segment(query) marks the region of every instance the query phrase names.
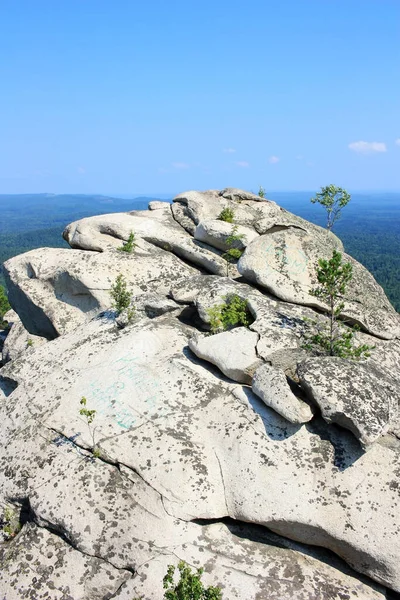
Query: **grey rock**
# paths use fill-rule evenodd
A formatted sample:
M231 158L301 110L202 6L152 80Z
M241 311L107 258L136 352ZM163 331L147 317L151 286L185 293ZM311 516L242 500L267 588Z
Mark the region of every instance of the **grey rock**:
M236 241L231 245L227 245L227 239L233 232L234 224L216 220L208 220L206 221L202 221L198 224L194 233L194 238L198 240L206 243L225 252L230 247L244 249L250 241L258 237L258 234L252 228L241 226L237 226L237 235L242 236L242 239Z
M298 366L298 375L302 386L312 400L320 407L323 418L329 423L335 423L350 430L357 438L364 448L369 446L388 431L392 422L399 415L400 388L397 381L389 374L369 363L361 363L335 357L320 357L307 359Z
M253 373L258 366L262 364L256 353L256 346L258 339L258 334L244 327L238 327L231 330L209 336L205 336L197 335L193 338L189 340L189 348L200 358L208 361L215 365L228 377L237 382L251 384Z
M317 286L316 269L320 258L330 259L337 243L330 234L315 236L296 228L290 228L263 235L249 244L238 263L238 270L249 281L257 283L282 300L328 311L327 305L310 294L310 290ZM386 297L382 289L366 269L348 255L344 254L344 261L353 264L353 277L347 288L342 316L351 322L359 324L367 331L378 337L390 339L400 336L400 318Z
M305 423L309 421L314 417L314 411L311 406L295 395L291 389L283 372L280 370L268 364L264 364L255 371L252 383L252 391L268 406L274 410L288 421L295 424Z
M170 203L165 201L150 201L148 205L148 209L152 211L155 210L170 210Z
M0 558L2 566L0 573L0 587L2 594L6 600L21 600L21 598L50 598L54 600L63 600L67 598L91 600L101 600L114 594L132 576L129 571L115 568L106 560L93 556L83 554L72 547L58 536L32 523L27 523L15 539L0 548Z
M30 334L25 328L20 320L13 317L14 322L11 323L9 331L2 348L2 360L4 364L16 358L24 352L29 351L46 342L47 340L42 337ZM9 311L10 313L15 311Z

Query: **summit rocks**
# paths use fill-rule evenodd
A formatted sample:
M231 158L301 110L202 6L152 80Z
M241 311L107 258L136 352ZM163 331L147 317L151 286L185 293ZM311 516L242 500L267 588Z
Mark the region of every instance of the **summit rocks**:
M204 584L221 586L224 600L320 600L324 598L385 599L388 589L400 592L400 495L399 386L396 376L399 367L400 319L370 274L352 259L356 281L345 300L347 320L361 324L360 341L377 346L368 361L356 362L308 354L303 348L308 319L326 322L325 307L308 293L315 279L315 261L342 247L338 238L250 192L229 188L221 191L185 192L169 203L151 204L150 210L82 219L68 226L63 234L73 249L39 249L9 260L5 266L11 304L22 323L8 343L8 361L0 370L0 517L4 527L12 511L22 529L0 543L0 590L7 600L19 600L35 592L31 598L149 600L163 597L162 580L168 565L183 560L195 567L205 567ZM238 326L211 336L209 308L225 303L232 293L245 301L254 321L248 327ZM244 253L231 277L225 277L224 238L229 229L217 217L227 206L235 212L234 224L246 232ZM111 310L110 289L119 273L125 276L136 310L132 321ZM18 340L29 334L49 340L19 352ZM82 395L95 416L90 428L79 412ZM131 255L117 250L133 231L137 245Z

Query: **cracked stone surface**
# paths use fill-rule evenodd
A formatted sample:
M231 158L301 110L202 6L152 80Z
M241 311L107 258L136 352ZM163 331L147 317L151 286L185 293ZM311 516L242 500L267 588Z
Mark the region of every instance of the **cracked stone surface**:
M75 250L38 250L10 260L7 266L14 287L10 298L28 331L39 330L51 340L16 357L0 369L0 521L7 525L6 506L14 506L21 516L22 530L9 541L0 542L0 590L7 589L6 600L25 598L151 600L162 597L162 580L168 565L183 560L195 567L205 567L204 583L222 586L224 600L319 600L327 598L384 599L387 587L400 592L400 537L399 533L400 447L398 419L376 432L375 441L365 453L353 433L326 421L316 413L308 422L291 423L279 414L293 389L301 396L295 367L321 359L307 355L301 344L308 319L326 320L324 315L297 302L286 302L244 280L227 279L221 250L191 238L199 222L216 219L222 208L233 206L240 226L253 228L262 239L292 229L311 234L314 230L273 203L237 189L182 194L170 205L143 211L84 219L68 226L64 234ZM375 372L396 374L400 365L400 339L384 340L359 331L356 338L377 348L367 363L352 363L352 417L358 419L365 407L363 383ZM246 299L254 320L249 329L239 328L213 336L205 336L210 323L207 310L233 292ZM139 318L123 329L118 327L104 297L119 272L125 274L134 294ZM250 390L253 357L265 376L258 390L270 406ZM115 251L133 230L139 245L133 256ZM82 396L96 416L90 426L80 412ZM195 343L209 345L207 362L190 351ZM210 347L215 346L215 365L210 362ZM329 357L324 373L335 367ZM325 238L318 227L315 237Z
M359 440L363 447L367 447L388 431L394 420L399 417L400 387L397 380L390 374L376 367L370 363L360 363L335 357L319 357L305 360L298 367L298 375L302 386L310 397L320 408L323 418L329 423L336 423L350 430Z
M84 553L105 557L118 569L134 569L167 546L193 543L192 519L218 519L228 517L265 526L292 539L327 547L346 560L351 566L384 584L398 589L399 528L398 517L398 490L395 473L400 472L399 447L377 443L364 455L353 435L338 431L318 420L307 426L291 425L244 387L241 400L232 392L243 388L220 378L184 353L193 330L168 314L119 331L109 319L96 319L82 328L39 347L26 358L16 360L2 368L1 373L20 384L1 404L2 442L0 464L0 487L3 497L28 497L37 522L42 526L51 524ZM97 410L92 432L79 414L80 397L86 396L89 408ZM99 447L102 459L90 458L90 448Z
M1 566L0 579L1 592L7 600L21 600L25 598L40 600L44 599L61 600L76 600L89 598L95 600L101 600L112 597L131 576L130 572L123 569L117 569L103 559L81 553L56 535L32 523L27 523L14 541L0 548L0 562Z

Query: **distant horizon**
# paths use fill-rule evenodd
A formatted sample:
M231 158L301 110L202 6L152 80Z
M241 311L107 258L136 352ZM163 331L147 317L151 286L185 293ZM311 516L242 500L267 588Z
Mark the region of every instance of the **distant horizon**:
M207 191L214 188L206 188L200 189L190 188L186 188L180 191L172 192L117 192L94 191L96 192L78 191L70 192L64 191L52 192L54 191L31 192L0 192L0 196L38 196L42 195L53 196L73 196L77 195L90 197L95 196L111 197L119 199L133 199L137 197L149 197L156 196L161 199L166 198L172 198L179 194L190 191ZM400 194L400 189L354 189L348 188L349 194ZM278 189L266 190L266 196L277 193L308 193L313 194L321 188L309 188L307 189ZM250 192L252 191L251 189L241 188L237 188ZM253 193L257 194L257 190L253 190ZM227 187L235 187L233 186L224 186Z

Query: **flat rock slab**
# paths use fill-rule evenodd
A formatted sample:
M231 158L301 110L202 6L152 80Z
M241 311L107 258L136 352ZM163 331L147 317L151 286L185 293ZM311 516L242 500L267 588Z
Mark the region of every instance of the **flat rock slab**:
M255 394L262 399L264 403L290 422L296 424L306 423L312 419L315 411L313 411L311 406L296 396L292 391L283 372L268 364L264 364L257 369L254 375L252 383L252 389Z
M333 357L308 358L298 366L298 375L302 386L312 401L318 405L325 420L329 423L335 423L350 430L357 438L364 448L372 444L389 430L391 424L397 417L399 413L400 389L398 382L389 374L381 370L369 362L364 363Z
M258 340L258 334L244 327L238 327L229 331L207 336L198 335L189 340L189 348L200 358L206 360L217 366L226 376L240 383L244 383L251 384L253 374L256 367L262 364L256 353L256 347Z
M337 248L336 239L327 233L316 236L301 229L290 227L283 230L265 234L249 243L238 264L238 270L245 278L260 285L279 298L285 301L318 308L327 311L328 307L321 301L310 294L311 290L317 286L316 272L319 258L330 259L333 251ZM361 325L366 331L384 339L392 339L400 336L400 317L391 305L381 287L364 267L347 254L343 254L343 260L353 265L353 277L347 288L342 316Z
M81 552L110 561L117 569L137 569L149 562L148 576L154 580L160 555L175 553L178 547L198 546L202 533L193 519L221 519L225 517L264 526L292 539L328 548L342 557L354 568L399 591L400 538L398 518L400 457L395 438L391 446L377 442L365 455L351 433L328 426L322 419L314 419L305 426L290 423L268 407L247 388L226 381L205 363L199 364L185 349L195 330L166 315L120 330L106 320L94 320L2 368L1 375L19 384L0 404L1 441L0 448L0 506L9 498L29 498L38 526L55 528ZM92 431L79 413L81 396L86 396L89 409L97 410ZM100 450L100 458L94 458L91 451L95 443ZM177 556L191 560L187 550ZM243 390L241 401L232 391Z

